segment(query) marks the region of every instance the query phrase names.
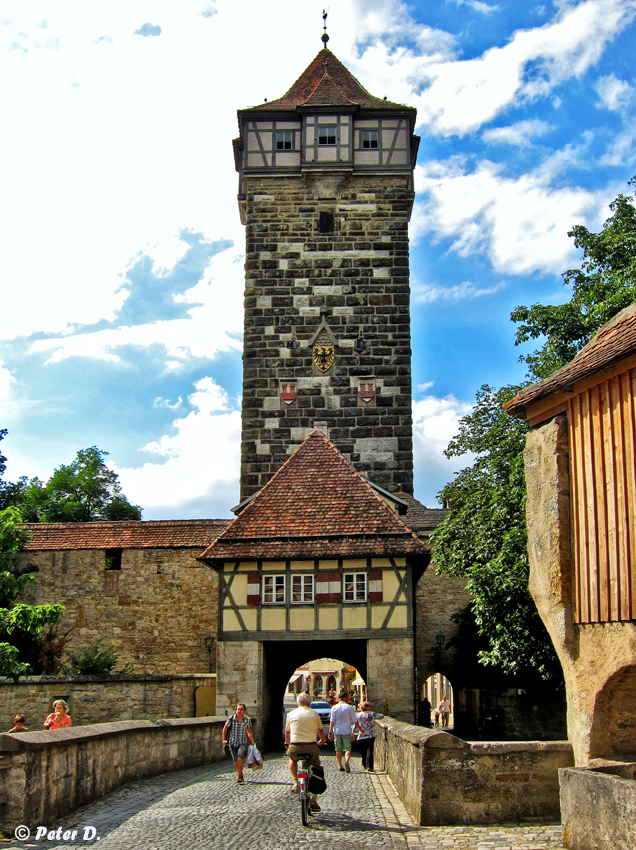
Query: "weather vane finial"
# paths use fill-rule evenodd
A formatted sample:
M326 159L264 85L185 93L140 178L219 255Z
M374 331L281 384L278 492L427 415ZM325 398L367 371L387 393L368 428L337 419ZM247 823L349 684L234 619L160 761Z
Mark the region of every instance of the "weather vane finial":
M323 19L323 34L321 38L323 43L323 47L326 48L327 46L327 42L329 41L329 37L326 31L327 27L327 18L328 14L326 10L324 10L322 15Z

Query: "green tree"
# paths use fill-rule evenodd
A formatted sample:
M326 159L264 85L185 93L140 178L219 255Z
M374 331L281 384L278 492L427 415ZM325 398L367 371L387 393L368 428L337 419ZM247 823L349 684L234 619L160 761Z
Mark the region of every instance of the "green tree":
M28 538L24 530L20 525L21 517L16 508L10 507L0 512L0 675L7 676L17 681L20 676L31 672L30 664L19 659L20 650L16 644L34 637L46 626L54 626L61 618L65 609L60 605L28 605L16 601L35 578L34 571L30 565L22 565L21 552Z
M570 361L601 327L622 309L636 300L636 209L632 196L621 194L609 205L612 212L599 233L592 232L582 225L576 225L568 234L583 252L581 267L567 270L563 276L565 286L572 286L572 295L569 301L561 305L534 304L530 307L518 306L511 315L512 320L519 324L516 334L516 346L533 339L545 338L543 345L533 353L520 357L528 365L530 379L542 379ZM636 177L629 181L629 186L636 187Z
M107 467L104 460L108 453L94 446L80 451L71 464L58 467L46 484L35 477L29 481L22 479L18 482L14 501L19 507L26 522L73 522L129 520L140 520L142 510L137 506L131 505L121 491L118 475Z
M475 455L474 463L456 475L440 494L449 507L449 513L433 534L432 539L438 571L452 576L465 577L470 595L470 610L483 647L478 652L479 662L512 676L532 668L544 680L560 676L558 662L551 643L528 590L529 572L525 518L525 485L523 465L523 451L527 427L525 422L510 418L501 408L520 388L510 386L497 390L485 385L477 392L475 410L461 420L459 433L450 443L445 453L448 458Z
M477 394L475 410L461 420L459 433L446 450L447 457L476 456L473 464L460 472L439 494L450 507L447 515L432 537L440 573L466 577L471 596L469 611L458 612L461 633L470 637L476 630L479 662L513 674L527 667L536 670L544 679L561 678L555 655L529 593L523 459L526 423L504 414L502 406L520 387L505 387L497 391L485 385ZM515 309L511 317L517 324L516 345L532 339L544 339L541 348L521 358L529 366L529 379L541 379L571 360L603 325L636 299L636 210L632 198L621 194L610 205L612 213L598 234L579 224L568 233L583 252L581 267L564 273L564 283L572 287L572 298L565 304L556 306L536 304Z

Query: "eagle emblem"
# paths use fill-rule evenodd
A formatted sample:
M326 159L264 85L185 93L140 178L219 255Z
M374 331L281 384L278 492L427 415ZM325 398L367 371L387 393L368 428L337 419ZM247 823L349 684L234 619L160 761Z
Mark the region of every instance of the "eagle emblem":
M333 364L335 357L335 349L333 345L329 344L317 344L313 346L313 361L318 370L323 373L328 371Z

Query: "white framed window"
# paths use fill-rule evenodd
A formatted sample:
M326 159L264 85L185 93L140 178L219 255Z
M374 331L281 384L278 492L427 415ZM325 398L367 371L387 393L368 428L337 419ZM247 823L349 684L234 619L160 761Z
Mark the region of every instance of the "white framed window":
M299 574L297 575L292 575L291 598L292 604L313 603L314 599L314 574Z
M366 573L358 572L353 573L343 573L343 602L363 602L367 600L367 577Z
M337 130L335 126L333 127L320 127L318 130L318 145L337 145Z
M362 149L378 149L378 130L362 130L361 133L361 145Z
M268 604L278 604L285 603L285 574L278 575L267 575L263 576L263 603Z
M276 131L276 150L292 150L293 140L292 130L285 130L283 131Z

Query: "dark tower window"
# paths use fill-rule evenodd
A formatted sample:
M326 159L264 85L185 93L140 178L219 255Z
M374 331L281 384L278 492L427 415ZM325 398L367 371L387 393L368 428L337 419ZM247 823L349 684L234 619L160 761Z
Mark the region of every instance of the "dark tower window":
M319 217L319 233L334 233L334 214L330 212L320 212Z
M292 150L292 131L276 131L276 150Z
M118 548L119 549L107 549L105 555L105 570L121 570L122 566L122 549Z
M318 145L337 145L337 135L335 127L324 127L318 129Z
M378 149L378 130L366 130L362 132L362 149Z

